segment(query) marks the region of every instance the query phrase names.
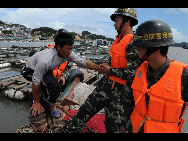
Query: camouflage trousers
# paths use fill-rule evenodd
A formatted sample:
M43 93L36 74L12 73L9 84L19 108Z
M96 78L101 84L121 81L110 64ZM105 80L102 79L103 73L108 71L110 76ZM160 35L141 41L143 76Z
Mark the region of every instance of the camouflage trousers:
M73 129L78 129L82 127L86 124L89 119L91 118L98 112L103 108L104 108L105 112L105 124L106 132L109 133L119 133L119 130L121 125L121 121L123 110L122 100L123 94L122 90L124 86L116 82L113 89L111 89L113 81L110 80L104 76L99 82L99 83L95 90L90 94L86 100L80 108L76 115L72 118L71 123L68 125Z

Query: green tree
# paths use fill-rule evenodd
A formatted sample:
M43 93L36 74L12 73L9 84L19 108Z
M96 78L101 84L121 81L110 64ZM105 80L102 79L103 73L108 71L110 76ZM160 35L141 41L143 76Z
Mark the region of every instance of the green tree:
M5 25L5 23L0 20L0 25Z
M39 27L41 28L36 28L32 30L31 34L34 34L34 32L39 31L40 31L40 32L39 36L40 35L43 37L51 36L52 34L56 34L57 31L51 28L47 27Z
M5 34L12 34L12 30L3 30L2 32Z
M70 35L74 38L76 38L74 37L78 34L74 32L70 32Z
M82 36L88 35L92 34L91 33L87 31L83 31L82 34Z

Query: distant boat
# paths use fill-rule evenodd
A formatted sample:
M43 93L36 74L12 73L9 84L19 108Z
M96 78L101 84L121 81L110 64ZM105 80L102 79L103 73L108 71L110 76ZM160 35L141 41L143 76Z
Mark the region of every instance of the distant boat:
M102 48L109 49L108 46L99 46Z
M184 46L183 45L183 49L188 49L188 45Z

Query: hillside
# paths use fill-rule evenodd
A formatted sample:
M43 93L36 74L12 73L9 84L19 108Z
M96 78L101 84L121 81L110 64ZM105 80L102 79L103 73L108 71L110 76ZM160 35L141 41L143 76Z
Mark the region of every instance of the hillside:
M188 45L188 43L184 42L180 42L182 43L176 43L173 45L171 46L176 47L182 47Z
M112 38L108 38L102 35L99 35L93 34L87 31L84 31L80 34L82 35L79 35L78 34L74 32L70 32L70 33L75 39L75 37L77 34L81 39L89 39L93 40L98 39L105 39L109 41L114 41L114 39Z
M98 39L105 39L109 41L114 41L114 39L110 38L106 38L105 36L93 34L87 31L84 31L80 34L82 35L78 35L78 34L74 32L70 32L70 33L73 37L74 39L77 34L82 40L83 39L89 39L93 40ZM41 28L36 28L31 31L31 34L34 35L41 35L43 37L54 36L56 33L58 31L48 27L39 27Z
M47 27L38 27L40 28L36 28L31 31L31 34L34 35L41 35L43 37L51 36L55 35L57 31L51 28Z
M26 26L20 24L16 24L10 23L10 24L6 22L4 22L0 20L0 33L3 34L11 34L8 36L16 36L18 35L19 37L24 36L26 36L30 33L31 29L26 27Z

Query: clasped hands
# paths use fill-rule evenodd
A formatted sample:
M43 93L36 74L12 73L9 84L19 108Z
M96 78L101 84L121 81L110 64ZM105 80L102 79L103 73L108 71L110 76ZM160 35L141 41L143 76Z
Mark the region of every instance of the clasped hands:
M110 68L111 68L109 64L107 63L102 63L104 64L100 64L99 67L99 72L104 74L108 76L110 76Z

